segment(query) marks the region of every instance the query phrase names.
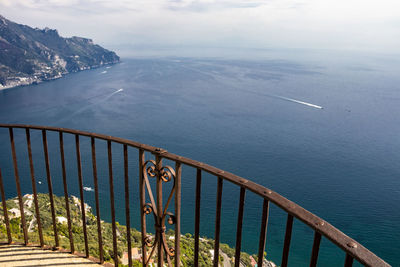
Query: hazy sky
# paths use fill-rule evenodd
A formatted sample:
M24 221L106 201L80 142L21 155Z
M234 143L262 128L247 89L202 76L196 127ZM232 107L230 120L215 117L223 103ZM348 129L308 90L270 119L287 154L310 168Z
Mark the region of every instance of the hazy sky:
M16 22L42 28L46 26L58 29L60 34L64 36L78 35L94 39L96 43L114 46L120 45L140 47L231 47L254 48L293 48L361 50L394 53L400 53L400 0L268 0L264 1L226 0L54 0L0 0L0 14Z

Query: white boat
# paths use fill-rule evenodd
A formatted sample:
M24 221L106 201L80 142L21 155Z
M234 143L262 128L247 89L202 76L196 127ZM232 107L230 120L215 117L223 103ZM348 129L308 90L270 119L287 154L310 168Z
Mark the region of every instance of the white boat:
M84 187L82 188L86 191L92 192L95 190L93 188L89 187Z

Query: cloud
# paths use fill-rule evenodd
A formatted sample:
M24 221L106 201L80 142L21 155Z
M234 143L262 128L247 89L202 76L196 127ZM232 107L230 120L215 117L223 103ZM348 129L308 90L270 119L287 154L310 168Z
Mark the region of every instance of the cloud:
M58 9L58 13L63 13L69 11L79 11L85 13L100 13L119 12L125 10L132 10L133 5L134 7L133 1L117 0L113 1L101 0L1 0L5 3L1 2L0 1L0 5L4 4L6 6L10 8L19 8L26 9L26 8L38 11L41 10L54 11ZM138 1L134 3L140 3L140 0Z
M79 35L89 37L100 43L113 44L133 44L137 47L157 47L168 46L172 47L195 46L266 48L274 47L322 49L361 49L383 51L400 51L400 1L394 0L367 1L363 0L263 0L109 0L0 0L0 9L4 16L14 21L36 27L45 27L56 28L65 36Z
M220 0L222 1L210 0L171 0L166 3L166 8L175 11L182 11L201 12L205 12L215 10L227 9L236 8L255 8L266 4L269 1L248 1L238 0L226 1Z
M2 0L1 4L9 7L12 6L16 6L25 8L40 9L69 8L84 10L91 13L95 9L103 11L122 11L131 10L142 11L150 8L155 9L162 9L178 11L191 11L196 12L225 9L234 8L254 8L263 5L269 1L255 1L233 0L229 1L223 0L219 1L213 0L137 0L133 1L129 0L116 0L112 1L108 0Z

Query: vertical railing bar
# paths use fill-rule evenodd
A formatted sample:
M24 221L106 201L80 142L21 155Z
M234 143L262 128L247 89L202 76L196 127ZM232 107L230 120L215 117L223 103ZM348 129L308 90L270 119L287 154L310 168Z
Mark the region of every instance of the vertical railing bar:
M74 248L74 241L72 232L72 228L70 212L69 199L67 183L65 159L64 150L63 133L59 132L60 153L61 158L62 172L63 185L64 191L64 195L66 210L67 217L68 231L69 236L70 248L71 253L74 253L75 249Z
M1 172L1 168L0 170L0 190L2 201L2 206L5 220L7 235L8 240L8 244L10 244L12 243L12 239L10 227L9 223L8 210L6 204L6 200L4 188L2 176Z
M144 210L145 200L145 186L143 170L143 165L145 161L144 153L143 149L139 149L139 181L140 201L140 211L141 225L141 229L142 257L142 262L144 267L146 260L147 262L147 256L145 243L146 233L146 222Z
M75 134L76 151L76 155L78 172L79 187L81 202L81 206L82 222L84 238L85 246L85 257L89 257L88 237L87 236L86 218L85 205L84 198L83 185L82 168L80 150L80 146L79 135Z
M195 238L194 251L194 267L198 267L199 251L199 243L200 223L200 213L201 193L201 184L202 176L201 169L197 169L196 180L196 196L195 217L195 233L194 240Z
M111 141L109 140L107 141L108 153L108 157L109 177L110 194L111 210L112 223L113 239L113 254L114 262L115 266L118 266L118 253L117 248L116 229L115 214L114 193L113 177L112 162L112 150Z
M218 267L219 260L219 256L220 236L220 232L221 212L222 197L223 179L220 177L218 177L217 197L216 200L216 211L215 230L215 234L214 241L215 239L214 248L214 256L213 265L214 267Z
M266 199L264 199L263 204L263 208L261 225L259 242L258 257L258 261L257 265L259 266L263 266L264 255L266 238L268 224L269 210L269 201Z
M317 263L319 251L321 238L321 234L319 232L315 231L313 245L312 252L311 256L310 267L314 267L317 266Z
M38 230L40 245L42 248L44 245L42 227L39 208L37 196L37 191L35 178L33 161L32 156L31 141L30 136L30 132L29 128L26 128L26 136L28 153L30 168L31 179L33 195L34 197L34 203L35 207L36 219L38 227Z
M28 243L28 236L27 232L25 216L24 211L23 201L21 193L20 181L18 169L16 153L15 148L14 136L13 132L13 128L10 127L9 130L10 139L12 151L13 164L16 184L18 196L19 206L21 214L21 222L23 230L24 238L24 244L27 245Z
M43 146L45 159L46 169L47 182L48 186L50 202L52 219L54 236L55 240L55 247L59 247L59 241L56 223L55 212L53 190L50 171L50 167L48 151L47 138L47 134L45 129L43 129L42 132Z
M127 145L125 144L123 145L124 155L124 175L125 195L125 209L127 236L128 259L128 266L131 267L132 265L132 257L131 244L130 217L129 196L129 190L128 161L128 154Z
M352 256L348 254L346 254L345 262L344 266L347 267L352 267L354 258Z
M288 260L290 245L292 232L293 220L293 216L294 215L288 214L286 226L286 230L285 235L283 252L282 257L282 262L281 266L284 267L286 267L288 264Z
M242 233L243 215L245 196L245 192L246 192L244 187L241 187L240 192L240 200L239 202L237 227L236 240L235 260L235 267L239 267L240 265L240 257L241 247Z
M98 184L97 169L96 157L95 142L95 138L91 136L92 159L93 175L95 191L96 212L97 227L98 237L98 243L99 251L100 263L102 264L104 263L103 246L102 238L101 219L100 215L99 194Z
M181 234L180 223L181 201L181 175L182 171L181 164L180 162L176 162L175 171L176 171L175 184L176 182L175 189L175 267L179 267L180 265L180 240Z
M156 202L157 208L157 212L156 233L158 237L157 250L157 266L163 266L164 256L162 236L161 230L162 226L163 209L162 190L162 185L163 181L161 177L162 161L162 157L158 154L155 155L156 160L156 164L157 180L156 186L157 204Z

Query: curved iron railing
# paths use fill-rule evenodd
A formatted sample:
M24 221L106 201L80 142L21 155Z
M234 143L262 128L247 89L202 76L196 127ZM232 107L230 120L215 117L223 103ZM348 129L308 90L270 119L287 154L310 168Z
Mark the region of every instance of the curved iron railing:
M260 230L258 252L258 266L263 266L269 211L269 203L272 202L287 213L286 229L283 249L281 267L287 266L294 217L314 230L314 238L310 262L310 266L316 266L318 258L320 244L322 235L346 253L344 266L352 266L354 259L366 266L390 266L386 262L327 222L298 205L275 192L251 181L206 164L170 153L165 150L125 139L93 133L63 128L13 124L0 124L0 128L8 128L9 132L13 164L24 238L24 244L28 245L28 237L24 215L13 128L25 129L33 194L36 214L39 215L36 185L32 156L30 130L41 130L49 196L55 242L55 247L59 249L59 242L56 223L47 141L47 131L59 133L59 140L65 199L71 253L75 252L71 229L71 223L69 209L64 150L64 134L75 135L76 153L81 203L81 210L85 210L82 177L82 171L80 151L80 136L91 138L92 163L94 182L100 259L94 259L103 264L104 262L99 204L99 190L97 178L96 153L96 139L107 141L110 199L111 197L111 214L113 238L113 261L118 266L117 241L114 200L114 190L111 143L118 143L123 145L124 157L124 176L126 227L130 229L130 219L128 173L128 157L127 148L132 147L138 149L139 157L139 166L142 248L142 261L144 266L148 266L150 258L157 252L157 264L162 267L166 259L169 266L180 266L180 235L181 185L182 165L190 166L197 169L196 179L194 249L194 265L198 266L199 260L200 199L201 195L202 172L206 172L217 177L218 181L216 201L215 235L213 265L218 266L220 238L222 191L224 181L228 181L240 187L240 195L238 211L235 256L235 266L239 266L240 262L244 201L246 192L251 191L263 199L262 219L260 223ZM168 247L165 234L165 221L175 226L175 247ZM147 214L153 214L156 234L153 241L146 231L146 218ZM87 237L85 212L82 212L82 223L85 245L85 252L84 257L90 257ZM168 196L167 204L162 202L163 183L173 182L172 189ZM45 248L41 226L40 216L37 216L38 232L41 246ZM130 231L127 231L129 266L132 266ZM12 242L7 211L4 215L7 230L8 242ZM152 192L149 178L156 178L156 198ZM5 195L0 169L0 180L2 201L5 206ZM175 161L175 168L163 165L163 159ZM174 198L175 214L167 211L173 197ZM145 151L154 154L155 160L145 160ZM146 204L146 193L151 201ZM3 211L8 210L3 205Z

